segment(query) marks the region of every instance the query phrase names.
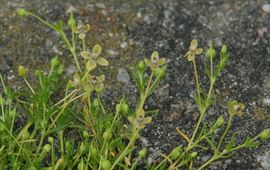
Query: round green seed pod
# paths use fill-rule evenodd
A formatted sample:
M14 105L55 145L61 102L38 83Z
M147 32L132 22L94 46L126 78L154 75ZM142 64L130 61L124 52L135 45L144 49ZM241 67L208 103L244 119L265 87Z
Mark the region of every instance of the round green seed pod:
M96 147L92 146L90 148L90 155L92 158L97 156L97 154L98 152Z
M45 152L49 152L51 149L51 145L50 144L46 144L43 148L43 149Z
M196 158L198 154L197 152L192 152L190 155L191 158Z
M262 131L259 136L261 140L266 140L270 138L270 129L266 129Z
M221 49L221 53L227 53L227 46L225 45L223 45Z
M109 170L111 168L111 164L109 160L103 160L101 163L102 169L105 170Z
M54 143L54 138L53 137L49 137L48 140L50 143Z
M129 109L129 108L128 104L124 103L123 102L121 106L121 110L124 114L128 113Z
M27 71L25 67L20 65L18 68L18 75L21 77L25 77L27 73Z
M99 102L97 98L96 97L93 101L93 106L94 108L98 108L99 106Z
M112 137L112 133L110 128L106 130L103 134L103 138L108 141L109 139L110 141Z

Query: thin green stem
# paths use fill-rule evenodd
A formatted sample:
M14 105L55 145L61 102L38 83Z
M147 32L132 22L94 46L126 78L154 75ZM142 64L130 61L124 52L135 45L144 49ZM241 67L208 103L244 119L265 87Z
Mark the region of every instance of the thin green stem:
M129 142L125 149L116 160L112 166L110 170L114 170L114 167L127 155L130 148L134 143L136 141L139 131L137 128L133 133L132 137Z
M152 81L153 77L153 73L152 72L149 78L147 86L144 94L141 98L139 106L136 112L136 115L138 115L143 108L144 104L149 92L150 85Z
M42 146L46 135L44 131L42 131L41 134L41 140L40 138L39 143L36 153L35 158L36 158L39 153L40 150Z
M55 26L46 21L40 17L31 12L28 11L28 14L32 16L37 19L44 24L54 30L56 30Z
M199 98L199 102L201 98L200 95L200 84L199 83L197 70L196 65L195 58L193 61L192 59L194 69L194 73L196 82L197 93Z
M33 94L35 94L35 92L30 84L25 77L24 80L27 85Z
M1 83L3 87L5 93L7 93L7 91L3 78L1 73L0 76Z
M85 39L84 38L82 39L83 51L86 51Z
M203 169L216 160L220 158L218 157L214 156L206 162L198 168L196 169L198 170L202 170Z
M232 119L232 115L230 115L229 118L226 128L221 137L217 147L217 150L219 150L221 146L223 141L227 134L231 126Z
M201 123L204 117L205 113L206 112L202 112L201 114L200 112L200 116L195 128L194 132L193 133L192 138L191 138L187 148L191 146L192 145L197 133Z

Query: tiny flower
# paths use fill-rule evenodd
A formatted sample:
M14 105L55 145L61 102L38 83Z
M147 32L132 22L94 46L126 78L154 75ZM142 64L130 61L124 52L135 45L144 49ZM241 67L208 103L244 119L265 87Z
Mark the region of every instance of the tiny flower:
M183 56L186 57L187 57L188 61L193 61L195 59L195 55L197 55L201 54L203 50L201 49L203 48L197 48L198 44L197 40L195 39L194 38L191 42L189 49L189 51Z
M150 70L155 70L166 63L166 59L164 58L159 59L159 55L157 51L154 51L151 56L150 59L150 60L147 58L144 59L145 64L149 67L152 69Z
M233 101L228 102L228 111L230 115L234 115L236 114L238 116L242 116L243 112L242 112L245 107L245 105L236 101L237 100L233 100Z
M96 91L97 92L101 92L103 90L104 86L104 84L102 83L105 79L105 76L104 75L96 76L89 75L87 78L88 83L84 86L85 91L88 92Z
M128 117L128 120L138 129L143 129L147 124L151 123L152 119L152 117L145 117L145 113L143 109L139 114L135 117L132 116Z
M87 33L90 29L90 25L88 24L85 25L81 22L79 22L77 26L78 27L72 27L72 31L77 34L79 34L79 38L82 39L86 38L85 37L85 33Z
M98 44L96 44L93 48L92 52L90 53L89 51L85 51L81 52L81 54L83 58L88 60L87 65L86 63L86 68L91 71L92 70L97 66L97 64L104 66L107 66L109 63L105 58L101 57L100 56L102 49L100 45Z

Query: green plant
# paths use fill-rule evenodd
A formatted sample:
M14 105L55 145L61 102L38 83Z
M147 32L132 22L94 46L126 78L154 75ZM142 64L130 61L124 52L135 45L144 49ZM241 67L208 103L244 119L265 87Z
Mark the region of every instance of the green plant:
M238 150L244 148L250 148L258 146L259 144L258 138L265 140L269 138L269 129L265 130L256 136L252 138L247 137L245 141L240 144L236 144L236 133L229 137L231 139L227 142L223 139L228 138L228 133L231 127L233 118L236 116L241 116L245 105L234 100L227 103L228 118L224 115L220 115L215 122L208 124L202 122L206 115L207 111L212 105L214 101L214 85L220 73L226 64L229 58L228 56L227 47L223 45L219 54L219 59L216 58L216 51L211 45L207 50L205 55L207 59L207 62L205 70L209 80L209 86L207 94L205 89L201 88L198 76L196 61L196 56L203 52L202 48L197 48L198 44L197 40L193 39L191 43L188 51L185 55L190 63L191 61L193 65L196 85L196 93L193 94L195 102L200 113L200 116L197 122L195 129L190 137L183 132L179 128L175 128L178 132L187 142L187 146L183 146L181 145L173 150L165 159L156 166L155 169L163 169L167 162L171 162L168 169L178 169L182 167L188 167L190 170L193 169L193 163L198 154L204 151L212 152L211 158L194 169L202 170L203 169L216 160L230 157ZM214 63L218 63L215 67Z
M139 136L142 129L152 121L152 115L158 111L145 110L144 105L147 99L154 91L159 83L165 75L167 67L165 58L159 58L158 52L154 51L149 59L145 58L136 65L133 76L139 91L136 107L131 108L124 95L115 107L115 111L108 110L104 105L101 95L105 86L105 76L99 68L110 64L102 54L102 47L98 44L94 45L91 51L87 51L85 40L86 34L90 29L90 25L84 25L81 21L77 24L71 12L67 25L71 33L70 40L65 32L66 27L62 21L57 24L49 23L38 16L24 9L17 10L19 16L33 16L47 26L56 31L72 55L78 70L71 79L63 77L64 67L57 56L51 59L49 72L36 70L34 74L37 80L37 84L33 85L28 81L28 74L33 73L22 66L18 67L18 75L24 80L25 84L21 90L14 90L5 84L1 74L0 78L3 90L0 96L0 169L45 169L49 170L66 169L76 169L83 170L92 169L99 170L128 169L134 170L139 168L138 163L144 160L147 154L147 149L143 148L139 151L135 151L136 147L135 143ZM221 116L213 123L201 125L206 113L213 102L213 89L216 79L228 60L227 48L223 46L220 53L220 59L216 68L214 69L215 50L211 45L206 54L210 67L206 68L210 83L209 92L205 93L201 88L199 83L195 60L195 56L203 52L197 48L197 41L193 40L186 56L193 64L197 90L194 94L194 98L200 112L200 117L191 138L177 128L180 135L188 142L187 146L178 146L167 156L157 165L145 165L141 162L141 166L151 170L166 169L177 169L188 166L192 170L193 163L201 151L212 149L214 155L197 169L203 169L215 160L228 157L240 148L257 146L257 139L266 140L270 138L270 130L266 129L254 138L249 138L242 144L235 146L235 134L228 143L224 142L230 128L232 120L235 115L240 115L244 105L235 101L228 102L228 110L229 116L226 127L217 143L215 143L217 134L223 127L225 123L225 116ZM24 123L17 122L19 114L28 116ZM78 53L77 47L79 42L82 46L82 51ZM76 135L71 135L67 133L72 132ZM204 146L206 142L209 146Z
M19 66L18 73L24 80L26 84L25 88L21 91L16 92L7 88L1 75L2 86L4 87L4 97L1 96L2 117L0 122L2 135L0 139L1 148L0 157L1 169L85 169L136 169L137 163L146 156L146 149L141 150L136 157L135 148L135 142L139 136L140 131L152 120L152 117L147 115L152 111L145 111L143 107L147 99L153 92L164 75L166 70L166 62L164 58L160 59L157 51L153 52L150 60L141 61L136 67L134 77L140 92L136 108L130 108L124 96L116 106L116 110L114 113L104 107L100 94L101 94L104 88L105 76L102 74L96 75L93 73L100 73L99 66L106 66L110 64L102 55L102 47L98 44L94 45L92 51L86 51L85 35L91 27L80 22L76 27L72 13L71 15L68 24L72 32L71 42L68 38L63 29L64 26L62 22L55 25L51 24L32 13L25 10L19 10L18 14L22 16L29 15L34 17L57 32L73 56L78 70L73 76L73 80L63 79L64 66L60 62L57 56L51 60L51 67L50 72L34 71L39 84L33 87L27 79L28 71L24 66ZM25 124L18 128L14 129L13 127L17 120L18 112L27 115L28 119ZM82 58L82 66L77 58L76 45L76 35L77 33L83 47L80 54ZM68 136L64 134L68 131L74 131L75 136ZM5 99L8 101L8 108L6 105ZM150 75L145 74L149 71Z

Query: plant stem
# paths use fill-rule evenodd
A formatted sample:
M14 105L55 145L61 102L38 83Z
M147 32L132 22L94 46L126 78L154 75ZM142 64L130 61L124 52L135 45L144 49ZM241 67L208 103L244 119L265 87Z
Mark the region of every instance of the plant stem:
M132 137L129 142L125 149L120 155L117 159L112 166L110 170L114 170L114 168L128 153L129 148L132 146L137 138L139 131L139 129L136 129L133 133Z
M33 94L35 94L35 92L28 81L27 80L25 77L24 80L27 85Z
M39 153L40 150L43 144L43 142L45 138L46 135L44 130L43 132L42 130L41 134L41 138L39 142L38 149L37 147L35 158L36 158Z
M71 44L66 36L66 35L63 30L60 30L58 29L53 25L46 21L40 17L28 11L28 14L32 16L47 26L56 31L57 31L67 47L73 56L74 59L76 64L79 71L82 72L78 61L75 49L75 45L73 43L73 47Z
M195 58L193 61L192 59L194 69L194 73L196 82L197 93L199 98L199 102L201 98L200 97L200 84L199 83L197 70L196 65Z
M208 166L210 164L214 161L218 159L220 157L216 157L214 154L214 156L202 165L198 168L197 169L197 170L201 170Z
M222 136L221 137L217 147L217 150L219 150L223 141L227 134L231 126L232 118L233 116L230 114L228 122L225 130Z
M152 82L153 77L153 73L151 71L151 74L149 78L147 86L144 94L141 98L140 103L135 115L138 115L143 108L143 106L148 95L151 82Z
M191 138L189 143L187 147L188 148L193 144L193 140L195 139L197 132L204 117L205 113L205 111L204 111L200 113L200 116L195 128L194 132L193 133L192 138Z

